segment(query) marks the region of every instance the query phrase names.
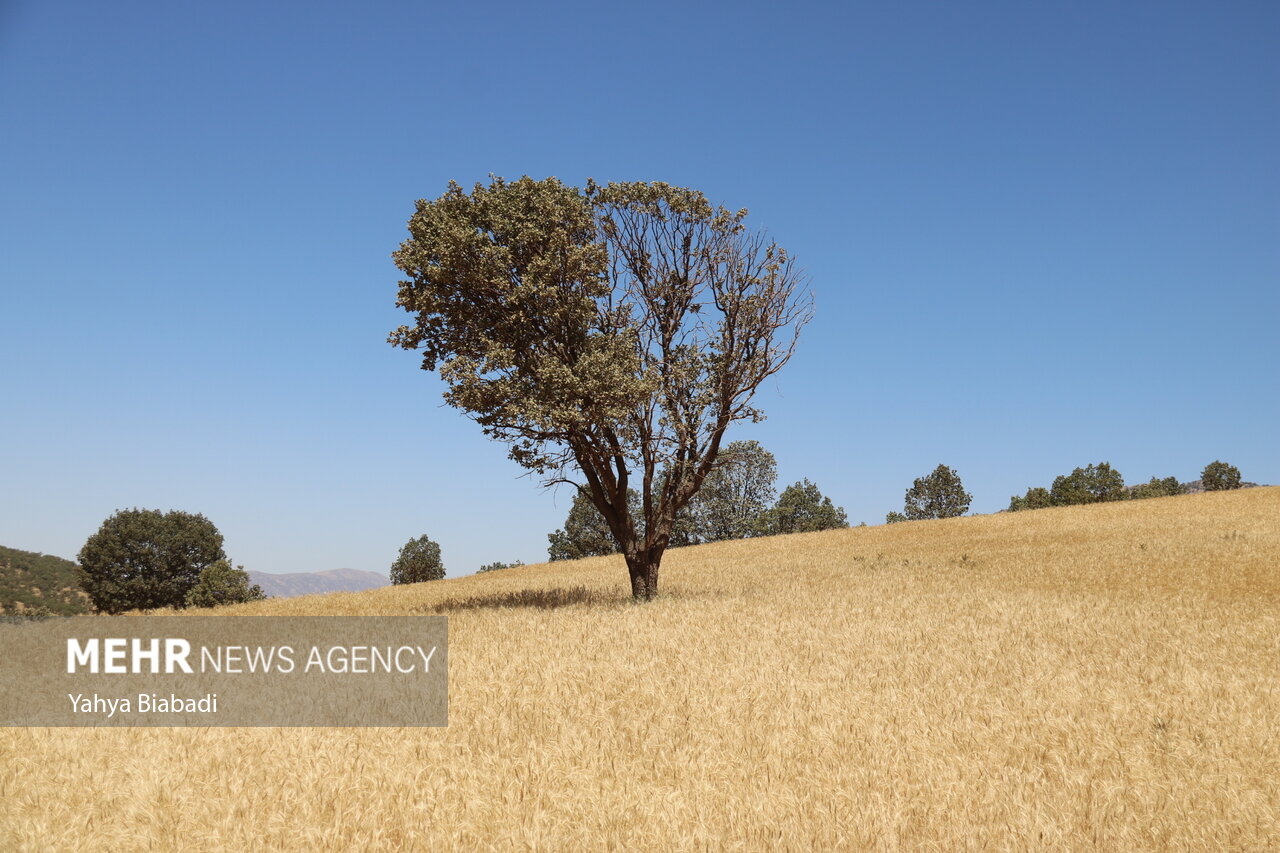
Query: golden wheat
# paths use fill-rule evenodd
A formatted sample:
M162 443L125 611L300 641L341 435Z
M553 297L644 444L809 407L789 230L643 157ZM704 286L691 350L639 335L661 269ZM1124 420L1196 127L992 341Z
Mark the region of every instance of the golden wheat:
M440 729L0 729L0 848L23 850L363 850L367 849L714 850L1277 850L1280 840L1280 488L1260 489L723 543L670 552L664 562L659 601L629 605L618 557L529 567L407 587L244 605L237 613L384 613L445 608L450 612L450 726Z

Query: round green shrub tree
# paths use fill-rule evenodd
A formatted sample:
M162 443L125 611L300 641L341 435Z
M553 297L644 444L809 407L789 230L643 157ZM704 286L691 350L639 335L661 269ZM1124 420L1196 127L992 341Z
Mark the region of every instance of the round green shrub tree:
M186 602L189 607L212 607L265 599L266 595L258 584L251 584L249 574L241 567L233 567L230 562L224 559L215 562L202 572L198 581L187 595Z
M402 548L397 558L390 568L390 579L393 584L405 584L442 579L445 575L445 569L442 562L440 548L438 544L424 536L409 540Z
M973 496L965 491L957 472L940 463L931 474L915 480L912 487L905 493L904 514L908 520L938 519L962 516L968 511Z
M1174 496L1183 494L1185 490L1176 477L1171 476L1163 479L1153 478L1147 483L1136 486L1130 492L1129 499L1139 499Z
M1030 487L1023 497L1011 496L1009 511L1016 511L1046 508L1053 505L1050 491L1042 487Z
M222 534L204 515L143 509L118 510L88 539L78 555L78 576L81 586L99 611L113 614L133 609L182 608L186 606L188 594L198 582L203 571L216 562L225 559Z
M1051 501L1054 506L1062 506L1124 500L1127 496L1122 475L1110 466L1108 462L1102 462L1095 465L1091 464L1083 468L1075 468L1070 475L1062 475L1054 479L1050 492Z
M843 508L834 505L829 497L822 495L816 484L805 479L786 488L779 497L775 504L761 521L764 535L774 535L844 528L848 527L847 516Z
M1202 485L1206 491L1216 491L1231 490L1241 488L1242 481L1239 469L1224 462L1215 460L1204 468L1201 475Z

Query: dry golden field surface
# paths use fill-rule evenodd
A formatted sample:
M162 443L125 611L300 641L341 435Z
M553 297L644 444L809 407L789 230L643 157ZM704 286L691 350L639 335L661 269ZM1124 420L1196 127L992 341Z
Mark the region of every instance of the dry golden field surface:
M1280 488L1257 489L740 541L673 551L665 557L658 601L632 606L620 557L532 566L413 586L243 605L235 613L400 613L449 608L450 725L434 729L0 729L0 849L7 850L1098 850L1280 850Z

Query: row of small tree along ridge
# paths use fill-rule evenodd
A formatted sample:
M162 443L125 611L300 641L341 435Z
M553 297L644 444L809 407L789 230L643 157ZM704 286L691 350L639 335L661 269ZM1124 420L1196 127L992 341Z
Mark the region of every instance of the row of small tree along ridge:
M111 614L133 609L208 607L263 599L262 588L249 582L248 573L228 560L220 531L203 515L174 511L131 509L116 512L88 539L78 555L77 579L97 610ZM847 515L807 479L787 487L775 500L776 462L774 456L754 440L729 443L701 489L673 524L671 547L790 533L809 532L848 527ZM1204 468L1198 483L1181 484L1176 477L1156 478L1135 487L1126 487L1122 475L1107 462L1092 464L1056 478L1050 488L1034 487L1010 500L1010 511L1178 495L1190 490L1225 491L1245 486L1237 467L1216 460ZM617 554L618 544L588 495L576 492L563 527L548 535L551 561ZM903 512L889 512L887 522L959 517L968 512L972 498L953 469L941 464L930 474L915 480L905 494ZM425 535L407 542L390 569L391 582L398 584L440 579L446 576L439 545ZM494 562L478 569L485 573L523 564ZM633 490L629 500L640 499Z
M807 479L786 488L775 502L776 458L756 441L740 441L729 444L687 509L676 517L670 548L720 541L849 527L846 514ZM1103 501L1181 495L1196 484L1180 484L1174 476L1127 489L1120 474L1106 462L1077 469L1055 480L1053 490L1030 489L1031 505L1014 496L1012 510ZM930 474L915 480L905 494L903 511L887 513L886 523L959 517L968 512L972 499L955 470L941 464ZM618 553L618 546L602 516L584 490L577 492L563 527L548 535L550 561L579 559ZM425 536L407 543L392 570L393 583L404 583L444 578L439 546ZM1242 484L1238 468L1216 461L1205 468L1200 479L1205 491L1239 488ZM480 568L483 572L521 564L496 563ZM628 499L638 503L639 495L632 491Z
M1244 485L1239 469L1224 462L1215 460L1204 467L1198 482L1184 484L1172 476L1161 479L1153 476L1149 482L1133 487L1126 487L1122 475L1106 462L1075 468L1070 474L1057 476L1050 487L1030 487L1023 496L1011 496L1009 511L1017 511L1052 507L1180 495L1190 491L1226 491L1240 488Z

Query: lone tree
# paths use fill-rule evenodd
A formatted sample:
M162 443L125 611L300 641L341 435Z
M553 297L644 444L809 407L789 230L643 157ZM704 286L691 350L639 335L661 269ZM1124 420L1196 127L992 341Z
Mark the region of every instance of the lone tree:
M761 534L763 521L775 497L776 463L774 456L756 441L735 441L724 448L692 504L693 528L699 541L710 542L746 538Z
M133 609L182 608L187 605L187 595L198 582L203 571L216 562L225 559L222 534L204 515L143 509L119 510L104 521L99 530L88 539L78 555L78 576L80 584L98 610L113 614Z
M442 579L446 573L441 558L440 546L425 535L411 540L402 547L397 558L390 568L390 579L392 584L405 584Z
M1153 476L1149 482L1132 488L1129 492L1129 499L1139 499L1174 496L1185 494L1185 489L1176 477L1171 476L1163 479L1159 479Z
M266 595L258 584L251 584L249 574L240 567L234 567L225 559L214 562L201 573L198 581L186 596L186 605L192 607L212 607L265 599Z
M1127 497L1122 476L1105 461L1095 465L1091 464L1083 468L1075 468L1070 475L1061 475L1055 478L1050 491L1051 501L1054 506L1061 506L1123 500Z
M1224 462L1215 460L1207 465L1202 471L1201 480L1203 488L1207 491L1214 491L1238 489L1242 487L1242 479L1239 469Z
M777 502L770 510L764 522L764 532L768 535L809 532L848 527L847 516L842 507L834 506L830 498L822 495L816 484L805 479L784 489Z
M552 483L569 482L586 489L626 561L633 597L644 600L656 596L660 561L670 543L677 516L690 502L715 464L725 431L733 421L763 419L751 402L755 390L791 358L800 329L811 317L811 301L792 259L778 244L744 227L745 212L712 206L701 192L660 183L589 183L584 191L551 178L539 182L526 177L510 182L497 178L466 193L455 182L435 201L420 200L408 225L410 236L392 256L407 278L400 282L397 304L417 319L390 334L391 345L422 352L422 369L441 371L446 402L467 412L490 437L510 445L510 458ZM631 511L627 496L633 486L641 494L638 512Z
M904 515L909 520L938 519L962 516L968 511L973 496L964 490L960 477L954 470L940 463L932 473L925 477L915 479L911 488L905 492Z

